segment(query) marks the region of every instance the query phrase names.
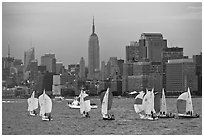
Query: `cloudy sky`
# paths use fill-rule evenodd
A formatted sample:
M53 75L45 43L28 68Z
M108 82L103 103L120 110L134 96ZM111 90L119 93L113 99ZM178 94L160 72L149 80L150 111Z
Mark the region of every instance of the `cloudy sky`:
M63 62L67 69L67 65L73 63L78 63L81 57L85 58L86 66L88 63L88 40L92 30L92 18L95 17L95 22L96 32L99 38L100 54L101 60L108 61L109 57L116 57L125 59L125 46L129 44L132 41L138 41L142 32L158 32L162 33L164 38L168 40L168 47L175 46L183 47L185 55L191 56L195 54L199 54L202 50L202 3L186 3L182 2L168 3L149 3L151 2L140 3L136 2L132 3L121 3L116 2L110 3L89 3L85 2L71 3L51 3L47 2L43 3L15 3L11 2L7 3L2 3L2 56L7 56L8 48L7 48L10 43L11 53L12 57L23 59L24 52L32 47L35 47L36 57L40 63L40 57L46 53L55 53L57 60Z

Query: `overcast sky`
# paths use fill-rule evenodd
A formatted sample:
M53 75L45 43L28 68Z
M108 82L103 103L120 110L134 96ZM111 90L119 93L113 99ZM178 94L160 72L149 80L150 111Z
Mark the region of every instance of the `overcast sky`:
M57 60L63 62L67 69L67 65L73 63L78 63L81 57L85 57L86 67L88 63L88 40L92 30L92 19L94 15L95 21L96 33L99 37L100 55L100 60L108 61L109 57L116 57L125 59L125 46L129 44L132 41L138 41L142 32L158 32L162 33L164 38L168 40L168 47L173 46L183 47L185 55L191 56L195 54L199 54L202 50L202 3L183 3L185 2L177 3L148 3L150 2L140 3L136 2L132 3L81 3L30 3L2 3L2 56L7 56L9 42L11 50L11 55L15 58L23 59L24 55L24 52L32 47L35 47L35 55L40 64L40 57L46 53L55 53Z

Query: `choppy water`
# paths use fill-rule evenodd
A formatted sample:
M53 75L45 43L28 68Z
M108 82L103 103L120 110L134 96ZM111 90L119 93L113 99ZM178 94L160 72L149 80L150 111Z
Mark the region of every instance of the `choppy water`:
M83 118L80 114L78 109L69 109L67 105L67 99L61 102L53 101L53 112L52 110L53 121L42 121L39 116L28 116L27 107L27 100L2 100L7 102L2 102L2 134L25 134L29 135L34 134L34 135L49 134L78 135L89 134L104 135L108 134L121 135L160 135L168 134L173 135L181 135L185 134L190 135L202 135L202 98L193 98L193 104L195 113L199 113L201 116L200 118L192 119L160 119L156 121L141 120L138 115L134 111L133 107L134 99L132 98L121 98L114 98L111 112L115 115L116 120L112 121L103 121L100 112L100 103L99 98L91 99L91 103L94 103L98 105L98 109L94 109L90 111L90 118ZM176 113L176 98L167 98L167 104L168 112Z

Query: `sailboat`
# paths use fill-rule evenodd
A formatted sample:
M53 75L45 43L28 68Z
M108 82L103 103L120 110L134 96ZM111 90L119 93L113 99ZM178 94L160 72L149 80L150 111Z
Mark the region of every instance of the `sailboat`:
M44 121L48 121L52 120L51 116L52 106L52 101L49 96L45 93L45 89L43 93L43 94L39 96L40 111L40 114L38 115L42 116L42 120Z
M160 107L160 111L158 115L159 118L174 118L175 116L175 115L171 113L167 114L166 98L165 96L164 89L162 89L162 95L161 102L159 102Z
M69 103L68 101L68 104L67 104L69 108L74 109L80 109L80 97L78 96L79 97L75 97L72 102ZM96 104L92 103L91 104L91 109L97 109L98 107Z
M199 116L198 114L194 114L193 109L192 99L191 97L190 90L188 87L188 91L183 93L178 97L177 102L178 117L187 118L198 118Z
M144 117L143 113L142 115L143 109L143 104L142 104L144 96L145 93L142 91L140 92L139 93L135 98L134 107L135 112L140 115L140 118Z
M115 119L114 115L109 113L109 112L111 109L113 98L112 91L111 93L109 88L108 87L106 91L102 91L100 94L101 106L101 111L103 118L103 120L115 120Z
M27 102L28 100L28 111L30 112L29 115L33 116L37 115L36 110L38 107L38 100L39 99L35 98L35 92L34 90L30 98L28 98Z
M142 119L155 120L159 119L158 118L155 111L154 106L154 95L153 90L155 89L152 89L152 91L148 91L146 88L146 92L147 92L143 99L142 105L143 103L143 109L145 113L145 115L140 117Z
M91 110L90 100L88 94L85 93L85 91L81 90L81 94L79 95L80 99L80 112L83 116L84 117L90 117L88 112Z

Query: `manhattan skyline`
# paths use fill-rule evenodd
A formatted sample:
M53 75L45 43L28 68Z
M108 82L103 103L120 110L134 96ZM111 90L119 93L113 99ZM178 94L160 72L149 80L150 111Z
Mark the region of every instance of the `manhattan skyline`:
M81 57L84 57L86 65L88 65L88 41L92 31L92 19L94 15L96 30L99 39L100 53L100 61L108 61L110 57L116 57L125 59L125 46L129 45L130 41L138 41L142 32L158 32L162 33L164 38L167 39L168 47L175 46L184 48L184 55L190 56L198 54L202 51L202 2L190 3L181 2L171 3L166 2L164 3L142 3L138 2L128 3L113 2L109 3L87 3L47 3L49 2L41 3L42 2L34 3L4 3L2 5L2 56L5 57L8 53L8 43L10 46L11 56L23 60L24 52L33 47L35 47L35 56L38 60L38 64L40 64L40 57L47 53L53 53L56 55L57 61L62 61L66 68L68 64L79 63Z

